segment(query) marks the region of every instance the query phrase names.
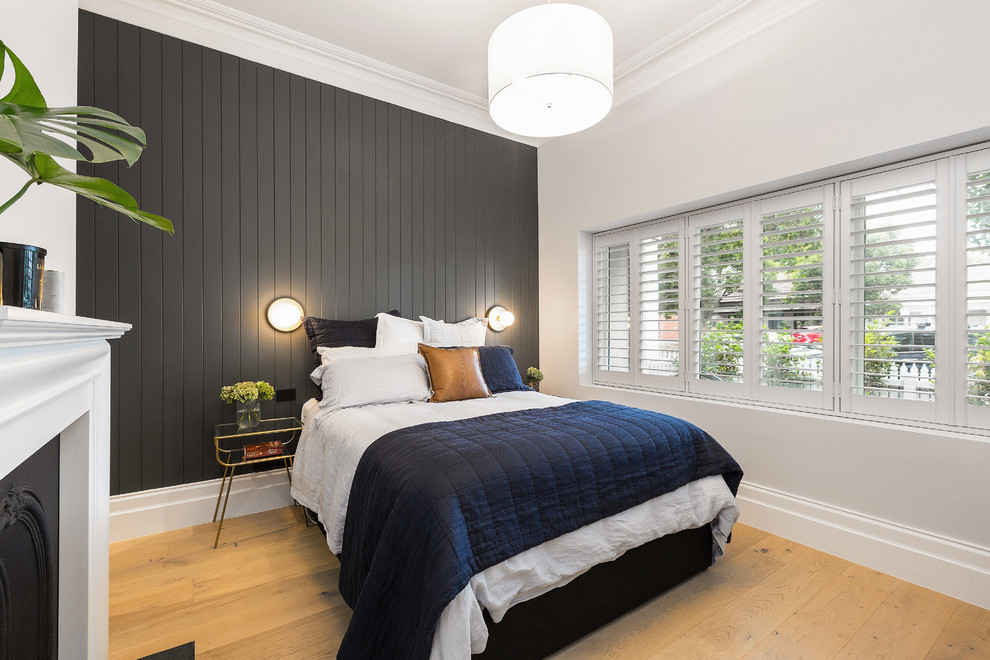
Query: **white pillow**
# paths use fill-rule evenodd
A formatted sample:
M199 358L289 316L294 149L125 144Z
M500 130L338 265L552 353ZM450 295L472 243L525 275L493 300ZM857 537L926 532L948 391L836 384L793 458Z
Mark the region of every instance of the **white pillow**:
M435 346L484 346L488 321L487 318L471 318L456 324L447 324L443 321L438 321L421 316L423 322L425 343Z
M391 357L418 353L418 345L414 343L406 343L383 348L355 347L318 347L317 350L321 358L321 363L310 375L311 379L318 385L322 385L323 373L327 364L337 359L343 359L377 357Z
M323 381L323 397L319 405L322 410L332 410L376 404L416 401L425 401L431 397L425 362L422 356L410 354L390 357L355 358L337 359L326 364Z
M376 316L378 320L376 339L376 348L391 346L398 344L416 344L424 342L424 323L402 318L379 312Z

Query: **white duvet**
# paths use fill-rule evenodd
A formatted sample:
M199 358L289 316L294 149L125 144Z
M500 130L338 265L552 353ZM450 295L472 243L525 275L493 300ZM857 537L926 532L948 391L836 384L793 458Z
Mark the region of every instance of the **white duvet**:
M433 639L431 658L464 660L484 650L489 635L481 613L484 607L497 623L512 605L534 598L577 577L595 565L620 557L625 551L666 535L712 522L716 557L724 550L724 542L739 514L735 501L720 475L698 480L659 497L525 551L472 577L471 581L444 610ZM357 465L365 449L382 435L396 429L429 422L460 419L510 411L563 405L572 401L533 392L505 392L491 398L443 403L394 403L324 412L314 398L303 406L303 427L294 463L291 495L300 503L316 512L327 531L328 546L336 555L341 552L347 502Z

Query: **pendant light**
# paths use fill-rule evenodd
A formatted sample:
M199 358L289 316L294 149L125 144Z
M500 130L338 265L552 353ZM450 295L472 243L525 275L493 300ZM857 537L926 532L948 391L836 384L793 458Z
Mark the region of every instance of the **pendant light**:
M613 39L609 24L595 11L573 4L555 3L532 7L512 15L497 27L491 37L488 50L489 74L489 109L495 124L510 132L529 137L555 137L584 130L603 119L611 109L613 94Z

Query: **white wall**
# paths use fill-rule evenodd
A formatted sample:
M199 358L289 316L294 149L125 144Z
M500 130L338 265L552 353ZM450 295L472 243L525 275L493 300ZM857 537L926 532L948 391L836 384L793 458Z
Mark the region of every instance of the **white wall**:
M0 37L28 68L51 107L75 105L77 89L77 31L78 9L77 0L56 0L17 2L11 0L3 3L3 20L0 26ZM47 249L46 269L65 271L62 312L74 314L76 278L75 214L76 196L69 192L43 185L33 187L13 206L0 216L0 240L40 246ZM8 200L28 179L23 171L5 158L0 160L0 202ZM5 95L10 83L5 78L0 96ZM8 69L7 74L12 82L12 71Z
M578 291L579 257L589 244L588 232L694 207L699 200L724 201L752 192L833 174L851 161L878 165L876 154L911 154L938 146L955 146L990 137L990 90L973 68L985 55L985 32L990 20L990 2L971 0L935 3L927 0L826 0L614 110L603 123L586 132L549 142L539 149L541 366L547 392L583 399L601 398L678 415L707 428L738 460L746 472L742 520L990 608L990 441L962 434L924 432L888 424L857 423L830 418L596 387L578 370L589 348L580 343L575 311L585 304Z

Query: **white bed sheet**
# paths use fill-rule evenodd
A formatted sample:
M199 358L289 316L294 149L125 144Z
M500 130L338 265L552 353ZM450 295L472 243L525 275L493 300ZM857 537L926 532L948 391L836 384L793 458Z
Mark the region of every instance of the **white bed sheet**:
M488 636L481 609L486 608L497 623L512 605L523 602L567 583L599 563L614 560L628 550L665 535L700 526L713 520L714 556L719 555L739 513L734 498L720 475L692 482L679 489L525 551L472 577L471 581L444 610L434 636L431 657L435 660L466 660L470 655L484 650ZM303 427L294 463L291 493L296 500L316 512L327 531L328 546L337 555L341 551L348 496L356 468L365 449L376 439L393 430L427 422L452 420L503 412L563 405L572 401L533 392L505 392L492 398L434 404L421 402L379 405L323 412L314 398L303 406Z

